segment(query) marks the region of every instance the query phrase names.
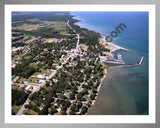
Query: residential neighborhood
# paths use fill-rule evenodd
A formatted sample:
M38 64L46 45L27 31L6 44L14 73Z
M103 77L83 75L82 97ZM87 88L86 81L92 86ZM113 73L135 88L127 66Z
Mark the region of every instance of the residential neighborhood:
M103 63L105 59L110 56L110 50L106 48L103 44L99 43L102 38L100 34L78 26L73 23L79 22L75 19L73 19L71 15L67 13L62 14L64 15L56 15L52 16L48 15L52 20L50 21L46 21L40 17L36 17L31 20L26 17L23 22L13 22L12 25L12 114L15 115L83 115L88 113L89 108L93 105L95 101L99 91L99 87L102 83L102 79L105 74L105 69ZM13 19L16 19L17 17L13 15ZM56 16L59 19L55 19Z

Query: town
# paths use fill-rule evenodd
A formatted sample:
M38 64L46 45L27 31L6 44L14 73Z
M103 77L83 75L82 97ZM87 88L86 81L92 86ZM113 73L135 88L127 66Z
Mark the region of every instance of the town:
M89 109L94 103L97 97L101 85L106 73L105 69L108 65L103 62L109 62L113 60L115 63L124 64L124 63L120 54L117 55L118 59L114 59L112 52L120 48L118 46L114 46L110 43L106 44L105 39L100 34L85 28L82 28L75 24L78 20L73 18L69 12L51 12L46 14L42 12L40 13L35 12L31 13L27 13L13 12L12 17L12 114L15 115L82 115L87 114Z

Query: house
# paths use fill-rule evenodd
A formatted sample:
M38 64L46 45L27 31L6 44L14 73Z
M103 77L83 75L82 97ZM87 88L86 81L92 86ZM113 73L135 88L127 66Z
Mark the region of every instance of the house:
M46 78L46 74L39 74L38 73L37 78Z
M41 102L40 109L41 110L42 110L44 106L43 102L42 104Z
M31 81L29 80L23 80L24 85L25 84L27 84Z
M57 82L58 80L53 78L53 80L52 78L53 82Z
M39 80L39 83L41 83L45 82L45 80Z
M83 106L84 105L88 103L87 101L82 101Z
M14 78L13 81L14 82L16 82L19 78L19 76L18 76Z
M88 94L89 92L88 97L90 97L92 93L92 90L89 90L88 92Z
M61 108L60 107L56 110L59 112L61 112Z
M81 107L78 112L75 114L80 114L82 110Z
M57 106L57 103L55 103L54 106Z
M53 63L52 65L53 67L58 66L58 63Z
M25 91L29 91L27 90L32 91L36 88L36 87L32 85L28 85L25 89Z
M68 92L64 93L64 97L65 95L68 99L70 95L70 94L71 93Z
M29 89L33 90L33 86L29 85L25 88L25 91L28 91Z

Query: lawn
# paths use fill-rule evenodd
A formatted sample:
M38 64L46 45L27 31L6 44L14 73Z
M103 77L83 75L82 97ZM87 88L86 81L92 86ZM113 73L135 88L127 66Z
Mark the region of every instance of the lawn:
M23 114L28 115L38 115L38 113L30 109L25 109L23 112Z
M46 42L50 43L57 42L57 39L55 38L50 38L46 39L43 43L48 43Z
M87 51L88 47L88 46L84 44L80 44L80 45L84 51Z
M12 113L13 111L16 115L17 114L19 110L22 106L22 105L18 106L12 106Z

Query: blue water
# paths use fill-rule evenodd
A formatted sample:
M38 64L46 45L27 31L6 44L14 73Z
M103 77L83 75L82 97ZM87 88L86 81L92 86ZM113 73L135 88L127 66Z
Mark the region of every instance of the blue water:
M124 23L127 27L119 34L118 34L117 38L115 38L113 39L113 43L117 44L126 48L130 48L132 50L139 51L142 53L148 54L148 12L72 12L72 15L78 16L76 17L84 22L79 22L78 25L85 27L100 33L104 36L109 36L112 31L115 31L115 29L120 23Z
M109 73L113 76L106 77L99 95L97 100L94 106L90 110L89 114L106 114L104 115L111 114L129 114L131 115L148 114L148 69L148 57L144 57L144 60L141 66L126 68L113 69L109 69ZM72 12L72 15L75 15L77 19L84 21L76 23L82 27L88 28L97 32L104 36L110 36L110 32L115 31L115 29L120 23L124 23L127 27L115 38L113 38L113 43L136 52L142 53L143 54L148 55L148 27L148 12ZM127 64L133 64L139 61L142 56L124 51L119 51L122 55L122 57ZM114 95L112 94L110 92L114 92ZM116 74L120 71L121 73Z

